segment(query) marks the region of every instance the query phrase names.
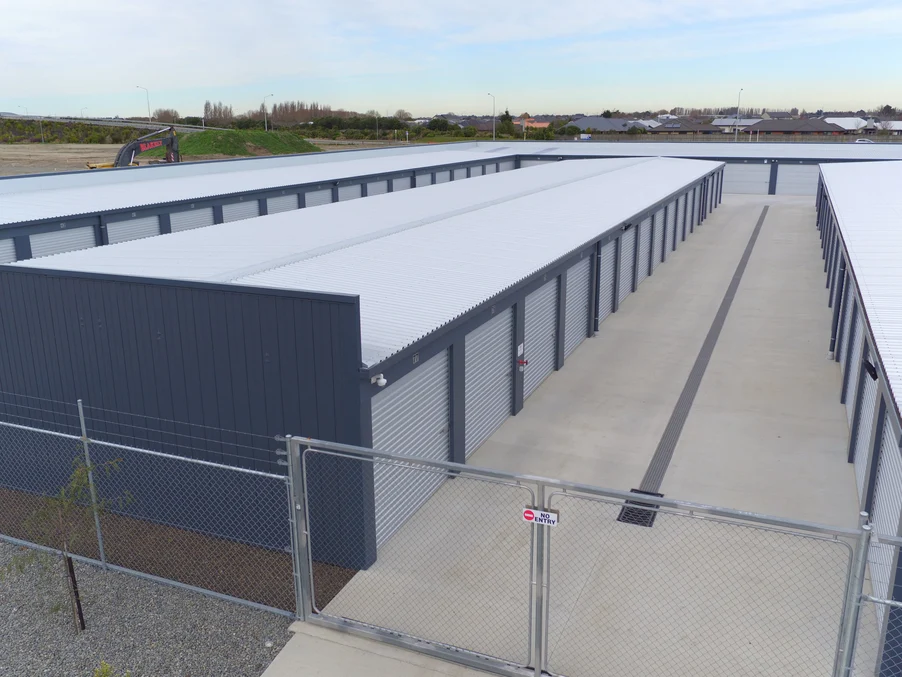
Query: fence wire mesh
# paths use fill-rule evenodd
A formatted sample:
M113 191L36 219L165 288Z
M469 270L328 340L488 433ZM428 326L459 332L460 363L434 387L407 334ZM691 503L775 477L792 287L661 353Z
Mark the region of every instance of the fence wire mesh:
M619 521L623 502L560 493L550 496L550 505L561 513L560 522L549 534L547 668L553 673L571 676L640 674L649 676L766 674L823 676L832 674L839 636L845 589L851 561L851 546L841 541L659 509L651 527L637 525L639 515L633 514L631 522Z
M902 542L899 538L876 535L871 542L868 554L868 568L859 613L855 642L852 674L856 677L886 677L902 675L902 602L891 600L891 596L902 597L902 581L897 581L892 585L892 573L898 566Z
M411 637L446 645L525 666L530 663L532 528L520 518L523 508L535 500L530 488L407 463L392 462L307 450L303 456L316 610L326 616L348 619ZM391 478L398 490L388 493L375 486L373 522L394 521L388 529L384 523L368 524L369 553L352 553L341 546L348 533L348 522L356 522L358 517L323 508L324 491L336 496L352 490L361 477ZM347 567L349 556L365 556L356 569ZM388 535L376 546L376 532Z

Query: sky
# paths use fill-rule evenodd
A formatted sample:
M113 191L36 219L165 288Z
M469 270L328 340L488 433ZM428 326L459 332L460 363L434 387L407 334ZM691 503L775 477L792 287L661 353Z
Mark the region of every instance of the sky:
M182 115L199 115L206 99L232 104L236 112L258 107L267 93L275 100L299 100L359 111L374 109L388 115L401 107L418 117L440 113L491 114L493 93L497 110L518 113L596 113L609 108L623 111L735 105L741 87L743 107L814 110L871 108L889 104L902 108L902 0L730 0L571 0L567 3L400 0L344 0L340 3L303 0L190 0L166 6L124 0L0 0L0 111L52 115L129 116L148 114L143 86L148 88L151 108L175 108Z

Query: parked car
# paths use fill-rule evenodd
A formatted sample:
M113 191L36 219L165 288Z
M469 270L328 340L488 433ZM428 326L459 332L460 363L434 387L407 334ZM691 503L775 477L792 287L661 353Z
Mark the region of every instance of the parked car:
M869 139L865 138L860 138L855 140L855 143L860 143L871 144L875 143L875 142Z

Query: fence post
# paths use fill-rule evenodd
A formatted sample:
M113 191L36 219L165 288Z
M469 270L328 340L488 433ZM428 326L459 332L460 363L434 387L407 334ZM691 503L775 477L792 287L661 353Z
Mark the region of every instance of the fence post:
M296 615L299 620L305 621L313 607L311 577L307 523L304 472L300 457L299 442L289 435L285 438L287 458L289 506L289 517L291 534L293 573L295 581Z
M855 550L848 594L843 614L842 631L842 636L840 648L840 663L839 668L836 672L837 677L848 677L851 673L857 636L858 623L871 535L871 525L865 524L861 527L861 531ZM867 519L867 513L861 513L862 522Z
M534 677L542 677L544 662L544 637L546 630L544 626L545 568L545 533L546 527L533 523L533 527L536 531L535 603L534 630ZM538 481L536 498L538 510L545 510L545 484Z
M88 472L88 476L92 507L100 558L104 568L107 568L107 563L102 532L99 517L98 503L93 474L93 468L90 456L89 443L86 431L86 426L82 400L78 398L77 402L85 460Z

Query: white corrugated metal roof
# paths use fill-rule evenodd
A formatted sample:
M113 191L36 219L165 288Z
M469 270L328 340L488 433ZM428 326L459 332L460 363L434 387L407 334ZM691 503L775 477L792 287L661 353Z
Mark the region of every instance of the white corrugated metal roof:
M860 291L865 310L897 409L902 409L902 282L902 196L899 189L902 184L902 161L876 163L850 163L821 165L821 171L835 211L841 235L849 255L851 268Z
M272 167L262 163L244 170L170 177L169 173L147 174L147 180L122 182L113 184L101 183L76 187L41 188L41 184L30 184L31 190L0 193L0 225L50 218L68 217L105 210L136 208L149 205L299 184L336 180L358 176L407 170L438 165L492 159L498 154L487 155L486 149L456 150L447 149L430 153L420 153L375 157L360 155L357 159L338 162Z
M868 122L864 119L859 117L827 117L822 120L828 123L836 125L848 131L854 131L865 128Z

